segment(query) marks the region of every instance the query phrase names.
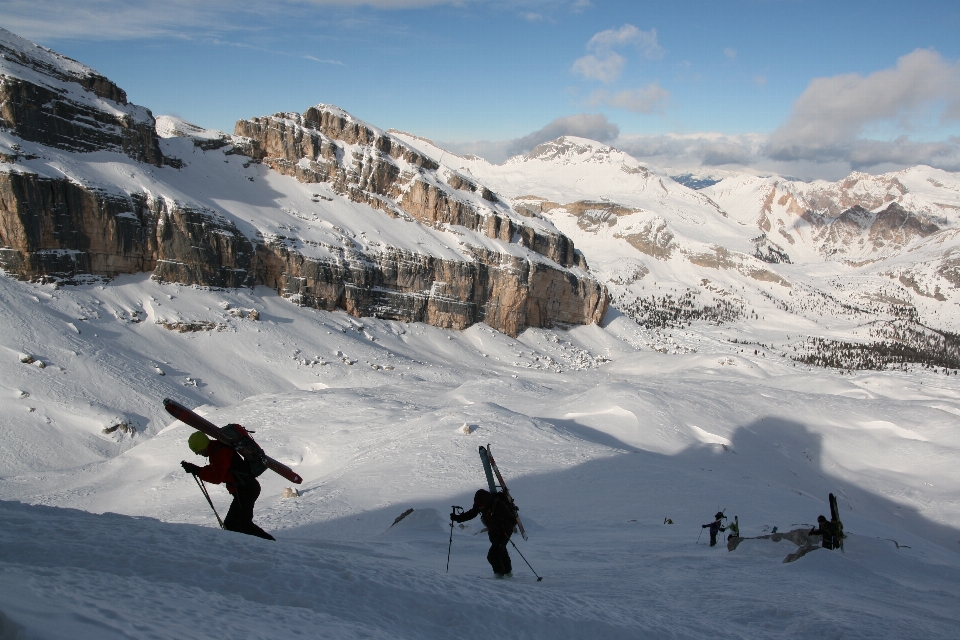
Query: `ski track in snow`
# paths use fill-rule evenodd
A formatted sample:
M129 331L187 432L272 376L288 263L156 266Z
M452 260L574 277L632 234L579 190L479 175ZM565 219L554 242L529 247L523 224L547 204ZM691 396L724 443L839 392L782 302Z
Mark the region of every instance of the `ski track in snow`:
M462 332L298 308L267 290L216 291L158 284L141 275L105 283L59 288L0 279L0 425L0 628L17 628L22 638L413 637L645 638L758 637L952 637L960 623L955 604L960 591L958 469L960 380L927 372L865 372L845 376L742 353L717 327L674 336L697 347L697 352L671 356L633 346L651 334L615 314L607 325L527 331L515 340L479 324ZM184 444L191 429L170 419L160 402L171 396L219 424L236 421L252 429L266 451L304 476L299 498L281 499L287 481L267 471L255 520L279 538L273 544L220 530L180 459L196 460ZM530 541L514 540L545 581L538 583L513 548L514 579L493 581L484 557L489 544L476 521L454 530L450 575L444 574L451 503L469 508L473 492L485 483L476 447L490 443L530 530ZM844 553L818 550L789 565L781 562L796 545L748 540L732 553L705 545L700 528L718 508L738 516L745 536L812 526L832 491L838 495L848 537ZM179 334L154 323L159 317L211 323L216 329ZM211 486L211 497L222 515L230 501L224 488ZM138 432L102 432L122 420ZM415 512L392 528L395 517L412 506ZM20 363L26 353L46 366Z

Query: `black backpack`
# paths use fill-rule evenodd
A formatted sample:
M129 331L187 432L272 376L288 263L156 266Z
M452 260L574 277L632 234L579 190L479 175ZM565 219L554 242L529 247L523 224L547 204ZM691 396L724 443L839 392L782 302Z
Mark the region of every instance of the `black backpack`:
M267 468L265 452L253 439L245 428L238 424L228 424L220 430L226 438L230 441L230 445L236 452L240 454L249 469L249 475L253 478L260 476Z

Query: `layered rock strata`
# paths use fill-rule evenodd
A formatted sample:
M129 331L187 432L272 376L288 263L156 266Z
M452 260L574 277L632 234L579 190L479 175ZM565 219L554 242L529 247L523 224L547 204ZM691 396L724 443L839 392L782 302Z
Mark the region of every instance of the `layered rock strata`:
M284 114L237 123L237 136L204 138L196 146L211 152L232 143L223 153L241 153L305 182L328 182L339 195L399 218L464 235L480 234L496 242L464 242L457 258L447 258L384 245L325 246L309 258L283 238L246 237L224 211L182 203L184 193L172 199L161 175L148 186L93 184L65 167L82 167L84 152L116 150L138 162L190 171L186 163L164 160L153 115L145 108L129 104L122 89L86 66L0 29L0 130L6 130L0 175L0 267L22 278L104 276L150 271L157 280L216 287L267 285L300 304L460 329L480 320L513 336L528 326L598 322L609 304L606 288L586 273L586 263L570 241L542 220L526 222L486 187L435 162L397 139L355 119L335 107L320 105L301 114ZM44 148L71 152L72 159L47 171ZM28 142L34 156L20 152Z
M277 241L252 243L230 221L214 212L187 208L166 199L137 194L125 197L90 191L67 180L50 179L29 173L13 171L0 174L0 267L23 278L46 276L69 279L88 273L107 277L150 270L159 281L218 287L266 285L299 304L326 310L342 309L354 315L422 322L458 330L480 321L514 336L528 326L549 326L556 322L576 324L600 321L609 303L608 291L597 281L540 261L475 248L473 261L451 260L388 247L374 254L329 246L335 257L325 259L309 258Z
M406 216L427 224L461 226L505 242L513 241L563 266L575 265L586 268L582 254L577 253L572 242L564 235L521 222L511 217L507 206L494 207L500 201L492 191L455 172L442 171L440 165L388 133L374 129L334 107L318 104L301 114L289 113L238 121L235 130L238 151L263 162L275 170L307 183L329 183L337 193L397 216ZM483 204L478 204L466 194L478 195Z
M160 166L163 160L154 126L154 118L148 109L127 103L126 93L108 79L79 63L22 39L0 28L0 128L9 130L21 139L65 150L84 152L103 150L118 150L137 160Z
M252 244L233 224L214 212L191 209L164 198L152 198L142 193L126 197L89 190L69 180L43 177L33 173L10 171L0 174L0 267L23 278L49 276L69 279L84 274L112 277L122 274L152 271L157 279L209 286L234 287L251 283L247 273L254 253Z

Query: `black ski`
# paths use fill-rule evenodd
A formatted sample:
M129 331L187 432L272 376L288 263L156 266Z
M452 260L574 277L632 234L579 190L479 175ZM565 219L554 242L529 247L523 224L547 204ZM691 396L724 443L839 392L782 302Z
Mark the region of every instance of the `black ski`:
M834 527L841 550L843 550L843 540L844 538L843 527L836 498L834 494L830 492L829 497L829 501L831 513L831 523Z
M497 494L496 487L490 474L491 469L499 483L500 491L516 515L517 527L524 540L529 540L519 515L519 510L514 501L505 483L497 465L490 451L489 443L486 448L480 445L480 455L484 465L485 472L492 492Z
M494 481L489 457L487 449L480 445L479 450L481 459L488 484L489 489L492 494L496 494L497 492L496 486Z

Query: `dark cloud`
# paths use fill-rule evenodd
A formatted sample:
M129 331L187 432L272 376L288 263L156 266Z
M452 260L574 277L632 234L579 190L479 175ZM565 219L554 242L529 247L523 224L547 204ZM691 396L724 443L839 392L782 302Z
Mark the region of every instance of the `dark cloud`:
M616 141L616 146L637 158L654 164L691 169L702 167L730 165L749 166L759 159L758 152L765 138L756 134L749 134L737 136L728 136L717 134L692 134L686 135L624 136Z
M609 121L604 114L577 114L556 119L539 130L525 136L513 140L507 145L506 150L508 157L528 152L539 144L567 135L581 137L606 143L611 142L617 138L620 132L618 125Z
M607 143L614 141L619 136L619 127L602 114L577 114L555 119L542 128L525 136L509 140L497 141L445 142L441 146L461 155L472 154L483 158L492 163L500 163L513 156L527 153L540 144L564 136L575 136Z

